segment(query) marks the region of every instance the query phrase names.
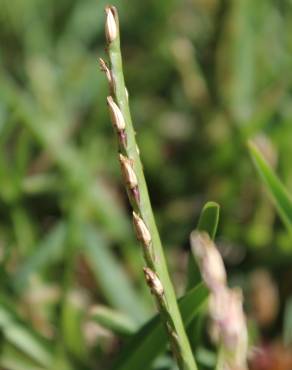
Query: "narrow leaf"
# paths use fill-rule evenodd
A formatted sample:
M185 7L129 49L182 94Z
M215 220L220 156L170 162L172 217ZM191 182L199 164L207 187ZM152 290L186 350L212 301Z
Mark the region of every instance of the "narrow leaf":
M213 238L214 240L217 231L219 219L220 207L218 203L210 201L206 203L201 212L197 228L200 231L204 231L208 233L212 240Z
M3 343L1 348L0 363L1 369L3 368L11 370L42 370L49 369L42 366L41 366L32 361L30 357L28 357L8 342L4 342L6 343Z
M88 225L88 226L84 228L84 254L95 276L104 296L112 306L122 312L127 313L138 323L142 323L148 317L148 308L149 308L141 298L127 275L112 253L107 241L103 235L99 233L92 227Z
M39 364L45 367L49 367L52 360L52 356L46 345L43 342L33 331L21 324L13 314L11 309L1 304L0 307L0 329L6 341L10 343L29 357L35 361Z
M274 172L270 167L257 147L251 142L249 142L248 145L251 156L255 164L257 170L270 194L275 204L279 214L288 230L292 233L292 199L290 195L282 183Z
M210 201L206 203L201 212L197 227L198 231L204 231L208 233L213 240L216 234L217 229L219 220L220 206L215 202ZM199 271L197 265L195 261L192 253L190 253L188 263L188 274L187 291L193 287L201 280Z
M151 364L154 360L166 347L168 341L167 336L159 315L157 315L146 323L130 340L125 347L120 357L114 365L113 370L131 370L135 369L144 370L149 370ZM208 292L206 288L202 283L189 292L178 301L183 321L185 327L187 327L205 302L208 296Z
M66 234L66 226L64 222L59 222L35 247L35 251L25 261L22 265L20 269L17 273L13 280L13 284L15 288L19 291L23 290L26 286L30 277L38 273L46 267L51 265L62 256Z
M135 322L128 316L118 311L109 308L105 306L98 305L91 308L90 311L89 319L96 322L100 325L118 334L125 335L133 334L135 332L136 326Z

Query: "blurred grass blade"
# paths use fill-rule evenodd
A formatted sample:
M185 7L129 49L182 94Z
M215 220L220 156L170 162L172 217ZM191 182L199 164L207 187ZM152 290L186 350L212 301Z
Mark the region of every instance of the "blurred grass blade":
M87 355L87 351L85 341L85 337L83 327L84 318L85 314L84 303L83 305L84 298L78 290L74 291L73 289L69 292L68 292L64 298L61 317L62 332L64 338L64 342L66 346L66 350L81 362L85 360Z
M220 207L218 203L210 201L205 204L201 212L197 227L197 230L204 231L208 233L213 240L216 234L219 220ZM192 253L189 253L188 267L188 271L187 290L188 290L195 286L201 280L200 273L195 260Z
M99 306L93 306L90 310L89 319L96 322L100 325L108 329L117 334L126 335L133 334L137 328L137 326L130 317L118 311L109 308L105 306L97 305Z
M11 212L11 216L13 224L13 228L16 240L20 250L20 254L24 257L30 255L31 251L33 245L35 245L34 238L34 228L32 220L24 208L19 206L14 206Z
M254 1L250 0L237 0L230 2L226 10L225 17L219 39L218 49L216 50L217 64L216 62L217 76L217 82L221 98L234 119L234 123L243 125L249 117L252 108L254 93L255 52L256 42L252 25L252 20L260 7L256 6Z
M279 214L282 219L288 230L292 233L292 199L290 195L282 183L268 164L259 150L254 143L250 142L248 143L249 151L254 162L257 170L261 177L273 200L275 204Z
M112 254L109 246L105 238L92 227L88 226L84 230L84 239L85 237L84 252L87 260L96 278L98 284L108 302L115 308L131 316L136 322L141 323L146 319L149 313L147 305L137 293L130 279Z
M113 370L131 370L135 369L144 370L149 370L150 366L153 361L166 347L168 341L167 336L159 315L157 315L148 322L130 339L117 361L114 365ZM187 327L205 302L208 296L208 292L206 288L202 283L189 292L179 300L179 307L185 328Z
M47 347L43 341L28 328L18 322L16 316L13 315L11 307L6 307L6 305L0 304L0 328L5 339L10 343L32 359L41 365L45 367L49 367L52 361L52 355Z
M216 359L217 361L216 353L204 347L198 347L196 350L196 358L198 359L198 363L203 366L209 368L213 369L216 365Z
M208 233L212 240L213 238L214 240L217 231L219 219L220 207L218 203L210 201L206 203L201 212L197 228L200 231L204 231Z
M17 273L13 281L14 287L19 291L23 289L26 285L30 276L37 274L40 270L49 265L51 265L58 259L62 256L63 250L65 244L66 232L67 228L64 222L61 222L55 226L35 247L35 251L26 260L22 265L20 269Z
M50 174L37 174L35 175L30 175L23 178L21 185L21 190L26 194L33 195L47 192L51 191L57 191L61 187L60 182L58 178L58 176Z
M109 234L114 236L118 240L128 240L131 234L129 224L121 209L113 200L108 190L101 181L92 174L86 164L86 160L81 158L81 154L73 144L69 143L64 128L64 122L58 115L52 119L52 117L40 113L39 109L36 109L34 102L29 95L24 93L13 81L5 76L1 81L6 87L7 96L5 98L6 104L14 110L15 114L15 119L19 120L32 134L34 138L49 156L51 161L53 161L61 170L67 189L74 185L79 187L79 197L83 197L82 201L84 208L90 208L96 217L103 225ZM11 194L12 185L10 183L5 186ZM10 179L11 176L3 176L4 180ZM62 146L62 150L58 149Z
M12 370L44 370L48 368L46 368L37 364L34 362L24 354L9 343L5 342L2 346L1 349L0 360L0 364L1 368Z

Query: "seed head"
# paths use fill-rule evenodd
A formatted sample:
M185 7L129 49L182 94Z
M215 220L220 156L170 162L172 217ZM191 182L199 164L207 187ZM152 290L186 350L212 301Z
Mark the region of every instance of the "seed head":
M197 260L203 279L209 288L214 289L219 285L226 285L226 272L222 258L218 250L213 242L210 238L207 233L193 231L190 238L192 249L194 255Z
M151 235L147 227L141 217L139 217L134 211L133 213L133 222L136 234L138 240L143 243L143 245L148 247L150 245L151 241Z
M108 66L105 61L101 58L99 58L99 63L101 71L103 71L106 75L108 82L110 85L111 87L113 82L112 78L112 75L110 70Z
M164 291L164 289L160 280L154 271L147 267L143 268L143 269L145 276L146 281L152 292L154 294L157 296L161 297L163 295Z
M109 108L110 114L113 126L117 129L118 132L121 132L125 130L125 121L122 113L120 109L111 96L109 96L107 97L107 101Z
M128 158L120 154L119 157L120 162L121 166L122 173L124 180L129 187L131 189L135 189L138 185L138 183L136 175L133 168L132 161Z
M235 288L233 289L225 288L224 295L219 289L214 293L210 302L210 313L219 334L223 347L226 351L226 361L230 364L230 368L246 369L246 361L248 350L248 335L245 315L244 314L242 305L242 294L240 290Z
M113 42L116 39L118 31L117 29L117 25L115 17L116 10L113 6L109 6L105 8L106 16L105 32L107 41L109 44Z

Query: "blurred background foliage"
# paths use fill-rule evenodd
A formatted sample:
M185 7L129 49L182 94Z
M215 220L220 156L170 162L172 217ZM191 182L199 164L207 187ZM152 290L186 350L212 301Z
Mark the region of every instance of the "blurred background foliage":
M105 57L103 28L105 0L0 0L0 147L0 239L1 277L0 320L1 336L0 367L8 370L45 369L108 369L122 342L107 328L90 320L88 312L93 304L105 305L129 316L135 329L155 311L142 279L140 251L132 232L127 202L121 183L115 143L105 101L108 92L105 77L98 69L97 56ZM186 0L150 1L114 0L120 14L125 72L135 126L151 197L164 245L178 292L183 291L189 233L195 227L201 208L208 199L221 204L221 216L217 241L229 271L230 281L243 287L255 344L263 348L255 369L292 369L290 356L283 347L292 341L292 268L292 240L279 220L258 179L247 152L246 141L251 138L255 140L265 157L281 178L288 189L292 190L292 77L292 0ZM274 365L266 365L268 358Z

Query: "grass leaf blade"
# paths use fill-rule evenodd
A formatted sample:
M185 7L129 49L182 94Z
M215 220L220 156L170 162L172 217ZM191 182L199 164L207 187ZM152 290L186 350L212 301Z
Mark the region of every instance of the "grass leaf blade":
M118 370L131 370L135 369L144 370L148 370L150 365L153 361L163 350L166 347L168 339L159 315L157 315L149 321L130 339L120 357L115 364L113 369ZM208 296L208 292L206 288L202 283L189 292L179 300L179 306L185 328L187 327L205 302Z
M275 204L279 214L283 222L291 234L292 232L292 199L290 195L282 183L274 172L270 167L259 150L254 143L250 142L248 144L250 154L253 160L257 170L264 183L270 194Z

